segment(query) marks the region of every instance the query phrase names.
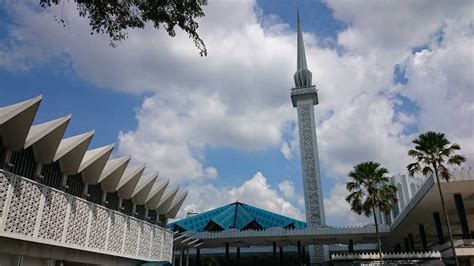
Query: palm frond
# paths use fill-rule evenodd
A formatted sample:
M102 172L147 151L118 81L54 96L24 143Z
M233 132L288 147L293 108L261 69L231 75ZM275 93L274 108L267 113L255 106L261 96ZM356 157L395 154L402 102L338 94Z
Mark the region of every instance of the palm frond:
M465 156L459 155L455 155L451 156L448 160L448 164L453 165L453 164L460 165L462 165L460 164L466 161L466 160Z
M424 176L429 176L433 174L434 173L432 168L428 166L424 166L426 167L423 167L421 171Z
M414 176L417 173L421 171L421 167L419 163L417 162L413 163L412 163L407 166L407 169L410 176Z

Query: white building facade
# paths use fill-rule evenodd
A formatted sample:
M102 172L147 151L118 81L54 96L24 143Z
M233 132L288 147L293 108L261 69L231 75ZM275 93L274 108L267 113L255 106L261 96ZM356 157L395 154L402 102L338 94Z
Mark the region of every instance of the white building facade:
M112 145L87 150L95 131L91 131L75 136L64 138L71 115L36 125L32 125L42 98L40 96L23 102L0 108L0 265L41 265L55 263L122 265L135 265L142 262L171 262L173 249L173 234L167 228L167 219L175 217L187 194L180 192L178 187L168 189L169 179L158 178L158 173L144 175L145 165L130 166L131 156L111 158Z

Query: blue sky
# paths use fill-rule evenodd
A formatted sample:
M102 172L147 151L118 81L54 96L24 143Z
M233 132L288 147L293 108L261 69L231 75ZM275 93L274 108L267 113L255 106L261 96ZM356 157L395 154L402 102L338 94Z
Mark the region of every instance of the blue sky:
M237 200L302 219L304 213L295 110L291 106L289 95L296 63L295 1L210 2L199 30L209 49L209 56L202 59L191 41L181 32L174 38L148 27L144 30L131 31L129 39L115 48L109 47L106 36L90 36L87 21L78 17L71 2L62 11L68 22L67 28L59 27L53 17L59 10L44 11L30 6L7 1L0 9L0 81L0 107L43 94L43 100L35 122L39 123L71 113L73 117L65 136L71 136L93 129L97 130L90 147L97 147L115 142L114 156L131 153L135 163L147 162L149 170L157 170L190 192L183 211L201 211ZM348 207L344 200L345 173L356 163L366 160L380 161L393 174L402 173L409 158L405 155L410 142L416 134L425 130L441 130L463 147L469 157L474 149L472 92L472 14L468 13L470 1L459 1L458 6L424 2L420 6L408 1L403 4L370 2L358 3L328 0L324 1L298 1L305 38L309 66L313 73L313 80L320 92L320 103L316 109L327 223L336 225L365 223L371 221L355 215L347 215ZM422 8L429 4L434 11L430 14Z

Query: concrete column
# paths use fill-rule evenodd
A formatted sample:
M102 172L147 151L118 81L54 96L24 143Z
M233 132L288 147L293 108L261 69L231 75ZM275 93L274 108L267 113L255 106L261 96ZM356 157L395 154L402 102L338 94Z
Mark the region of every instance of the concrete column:
M283 265L283 248L281 245L279 248L279 265Z
M277 261L277 257L276 252L277 254L276 248L277 250L276 242L272 242L273 248L273 262L276 263Z
M305 246L302 246L302 260L304 266L306 262L306 253Z
M350 253L354 253L354 247L353 240L349 240L348 248L348 252Z
M173 246L172 259L172 265L175 266L176 266L176 256L175 251L176 251Z
M35 173L35 178L37 178L37 180L41 180L45 178L44 177L41 173L42 171L42 165L43 167L42 163L37 163Z
M229 256L229 250L230 246L229 243L226 243L225 246L225 264L226 266L230 265Z
M407 237L404 237L404 244L405 250L406 252L410 251L410 249L408 239Z
M123 199L120 197L119 196L118 203L118 209L121 213L123 209L122 204Z
M425 252L428 249L427 244L426 234L425 231L424 226L423 224L419 224L419 229L421 241L422 243L422 247Z
M237 265L239 266L240 264L240 247L237 247Z
M189 248L187 248L186 251L186 266L189 266Z
M415 251L415 247L413 235L412 234L408 234L408 238L409 242L410 251Z
M61 190L66 191L68 188L67 182L68 180L68 175L64 174L62 177L61 186Z
M301 253L302 249L301 251L301 241L297 241L297 250L298 254L297 261L298 265L301 265L302 260L301 259L302 256L301 255L302 251Z
M104 191L102 193L101 201L101 205L106 205L108 203L107 200L107 193L108 192Z
M85 199L89 198L90 195L88 193L88 186L90 185L85 183L83 187L82 198L87 198Z
M200 250L198 247L196 250L196 264L197 266L201 266L200 255Z
M454 197L455 202L458 215L461 225L463 239L470 239L470 231L468 223L465 209L462 196L461 194L455 194Z
M184 254L184 250L182 247L180 251L180 254L179 263L180 261L179 266L183 266Z
M440 245L444 243L444 236L441 221L440 216L438 212L434 212L433 215L434 220L438 238L438 242Z

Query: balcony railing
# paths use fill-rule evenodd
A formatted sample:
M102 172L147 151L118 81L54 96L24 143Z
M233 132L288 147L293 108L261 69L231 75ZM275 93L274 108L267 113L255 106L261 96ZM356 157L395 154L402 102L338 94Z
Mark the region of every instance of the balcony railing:
M171 261L172 255L173 236L171 232L163 228L126 215L71 195L59 190L41 184L26 178L0 170L0 236L5 237L70 248L146 261Z

